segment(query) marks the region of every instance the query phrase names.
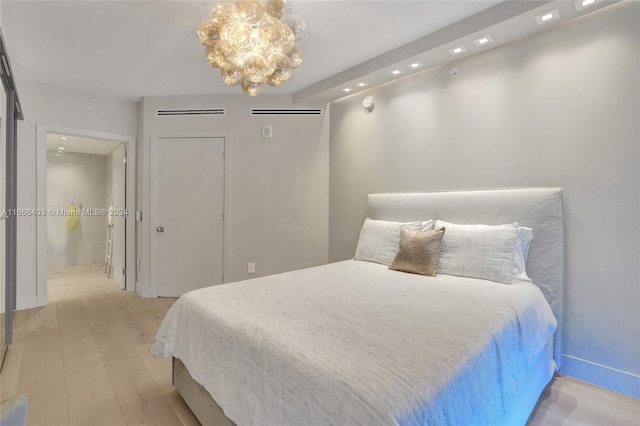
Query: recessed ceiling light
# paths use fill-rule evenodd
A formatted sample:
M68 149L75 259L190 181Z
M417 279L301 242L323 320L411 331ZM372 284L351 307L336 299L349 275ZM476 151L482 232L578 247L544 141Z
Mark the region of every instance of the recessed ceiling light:
M389 73L394 76L396 76L400 75L404 73L405 72L399 69L395 69L389 72Z
M575 2L575 7L577 11L587 8L601 2L603 0L579 0Z
M58 150L62 151L62 150L66 149L63 147L59 147Z
M424 66L421 62L417 61L414 62L409 64L408 63L407 67L413 70L413 69L417 69L422 67Z
M467 51L467 48L463 45L458 45L460 46L456 46L450 49L449 50L450 53L455 56L456 55L463 53Z
M538 25L541 25L547 23L556 19L559 18L559 14L557 9L554 9L554 10L546 12L542 14L535 17L535 19Z
M62 140L68 140L68 137L63 136L59 138Z
M60 157L60 153L58 153L57 152L56 157Z
M474 44L479 47L489 44L493 43L495 41L494 40L491 35L484 35L474 40Z
M361 82L357 84L357 86L362 87L366 87L367 85L367 83L363 82Z

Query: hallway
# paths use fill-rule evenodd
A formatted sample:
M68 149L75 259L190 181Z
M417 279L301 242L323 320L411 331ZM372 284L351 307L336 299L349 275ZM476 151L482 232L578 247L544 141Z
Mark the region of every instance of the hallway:
M47 279L47 298L48 302L55 302L122 291L113 279L107 278L104 269L104 265L98 264L91 264L87 265L75 265L53 268L49 268Z

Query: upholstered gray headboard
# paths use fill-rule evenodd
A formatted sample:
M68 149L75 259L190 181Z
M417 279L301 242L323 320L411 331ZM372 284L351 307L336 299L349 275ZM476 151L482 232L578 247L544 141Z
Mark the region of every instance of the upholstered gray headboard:
M558 327L554 339L554 357L559 369L562 357L564 262L563 215L562 188L527 188L517 189L443 192L371 194L368 196L367 217L380 220L411 221L430 219L439 219L449 222L463 224L480 224L495 225L515 222L533 229L533 237L527 263L527 273L542 291L549 303L558 321Z

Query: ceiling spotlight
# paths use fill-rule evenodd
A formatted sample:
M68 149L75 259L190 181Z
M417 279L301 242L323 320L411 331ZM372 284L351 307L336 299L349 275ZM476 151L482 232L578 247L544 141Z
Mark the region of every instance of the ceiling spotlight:
M579 0L575 2L575 7L577 11L590 7L596 4L601 2L603 0Z
M62 150L66 149L63 147L59 147L58 150L62 151Z
M62 140L68 140L68 137L62 136L59 138Z
M389 72L389 73L394 76L396 76L400 75L404 73L405 72L399 69L396 69Z
M554 10L546 12L542 14L535 17L535 19L538 25L541 25L556 19L559 18L559 14L557 9L554 9Z
M341 90L344 92L350 92L354 89L349 88L345 88Z
M421 62L417 61L416 61L412 63L407 65L407 67L413 70L416 69L420 68L424 66Z
M357 86L362 87L366 87L367 85L367 83L363 82L361 82L357 84Z
M456 46L450 49L449 50L450 53L455 56L456 55L463 53L467 51L466 47L463 45L458 45L460 46Z
M474 44L479 47L489 44L493 43L495 41L494 40L491 35L485 35L483 36L478 38L474 40Z

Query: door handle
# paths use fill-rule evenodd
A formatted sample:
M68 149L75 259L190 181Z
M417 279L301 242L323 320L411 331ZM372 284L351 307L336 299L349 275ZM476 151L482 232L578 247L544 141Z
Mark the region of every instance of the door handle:
M156 231L161 233L164 232L164 227L162 226L158 226L157 228L156 226Z

